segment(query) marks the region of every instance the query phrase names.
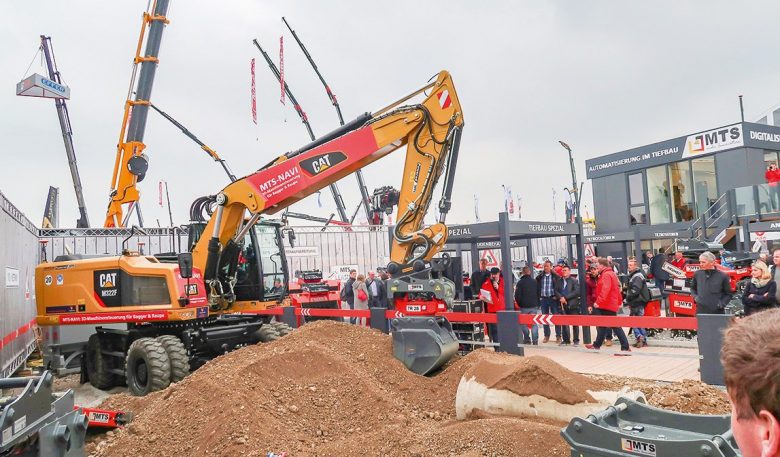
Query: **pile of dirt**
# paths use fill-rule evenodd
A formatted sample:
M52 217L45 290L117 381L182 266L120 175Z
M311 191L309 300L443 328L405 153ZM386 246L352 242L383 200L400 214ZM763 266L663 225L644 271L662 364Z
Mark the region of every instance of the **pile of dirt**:
M591 377L617 390L625 385L631 390L638 390L644 393L649 404L661 408L685 413L715 415L730 414L731 408L727 394L721 389L693 380L687 380L672 383L662 382L655 382L642 379L620 377L605 375Z
M135 412L135 418L129 426L106 435L105 440L92 444L88 450L95 456L153 455L163 457L264 455L268 452L285 452L293 456L354 454L369 455L464 455L569 456L567 448L559 434L562 423L520 418L487 418L460 422L455 420L455 395L461 376L477 363L495 355L490 350L480 350L452 361L433 377L423 377L409 371L392 356L391 337L376 331L331 321L320 321L309 324L276 342L247 347L214 359L186 378L163 391L141 398L121 394L110 397L102 407ZM563 384L581 383L585 386L609 384L568 372L548 359L531 357L520 362L528 365L527 387L536 393L553 391L546 384L552 379Z
M508 391L521 396L539 395L563 404L573 405L586 402L597 403L588 391L597 391L605 389L604 385L598 381L570 371L548 358L537 356L526 357L521 359L507 354L497 353L492 353L490 358L469 369L463 374L466 379L474 379L488 388Z
M369 454L408 455L429 453L431 439L458 454L473 451L479 453L485 448L498 455L513 455L513 444L493 437L486 426L465 426L454 420L454 395L462 374L489 351L480 351L449 363L438 376L428 378L412 373L393 357L390 337L379 332L335 322L323 321L309 324L277 342L243 348L213 360L181 382L141 399L124 394L109 398L102 407L137 412L133 423L97 444L92 451L95 456L144 455L174 456L197 455L238 455L285 451L294 455L333 455L336 450L351 449ZM539 442L557 442L560 449L565 448L558 435L559 427L518 420L516 426L547 437ZM461 428L472 430L468 436L485 431L479 439L465 439Z

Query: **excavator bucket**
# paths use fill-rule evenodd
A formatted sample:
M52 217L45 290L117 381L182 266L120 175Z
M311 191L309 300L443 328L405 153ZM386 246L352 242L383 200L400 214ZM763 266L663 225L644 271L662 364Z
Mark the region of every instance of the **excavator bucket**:
M458 343L449 321L442 317L400 317L391 320L394 356L403 363L409 369L417 374L426 375L434 371L443 365L457 352Z

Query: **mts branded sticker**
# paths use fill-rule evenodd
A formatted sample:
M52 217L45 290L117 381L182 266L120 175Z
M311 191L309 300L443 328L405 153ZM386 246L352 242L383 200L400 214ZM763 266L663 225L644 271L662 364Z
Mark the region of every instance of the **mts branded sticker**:
M108 423L110 418L109 414L108 413L98 412L90 412L88 416L88 417L91 422L102 423Z
M675 306L682 309L692 309L693 307L693 302L683 301L679 300L675 300L674 302L674 306Z
M656 456L656 448L655 444L636 440L621 438L621 446L622 450L642 455L651 456Z

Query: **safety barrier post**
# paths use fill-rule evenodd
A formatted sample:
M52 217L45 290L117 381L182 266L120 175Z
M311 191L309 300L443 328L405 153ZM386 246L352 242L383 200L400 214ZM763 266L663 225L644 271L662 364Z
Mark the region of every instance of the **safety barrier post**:
M720 360L720 352L723 342L723 332L729 325L733 319L733 316L720 314L700 314L696 316L698 327L698 345L700 357L700 377L702 382L712 385L724 386L725 385L723 367Z
M499 351L522 356L524 355L524 349L519 344L521 331L518 323L519 321L520 312L512 310L510 311L497 311L497 323Z
M286 306L281 309L283 309L283 313L281 318L282 322L283 322L294 328L298 328L298 323L297 318L295 314L295 307L291 306Z
M387 308L377 307L370 307L370 326L372 329L376 329L386 334L389 333L389 322L386 316Z

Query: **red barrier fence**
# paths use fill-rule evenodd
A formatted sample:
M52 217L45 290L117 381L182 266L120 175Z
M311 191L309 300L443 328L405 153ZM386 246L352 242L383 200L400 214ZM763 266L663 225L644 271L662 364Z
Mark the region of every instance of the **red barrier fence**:
M697 319L693 317L604 316L596 315L561 315L539 314L519 314L518 323L524 325L561 325L580 326L656 328L682 330L698 330ZM295 307L295 316L326 317L353 317L370 319L370 310L299 308ZM493 313L444 312L435 314L455 323L466 322L497 323L497 315ZM284 308L274 308L256 312L256 314L281 316ZM384 313L386 318L391 319L406 316L398 311L389 310ZM405 315L409 317L414 317L414 315Z

